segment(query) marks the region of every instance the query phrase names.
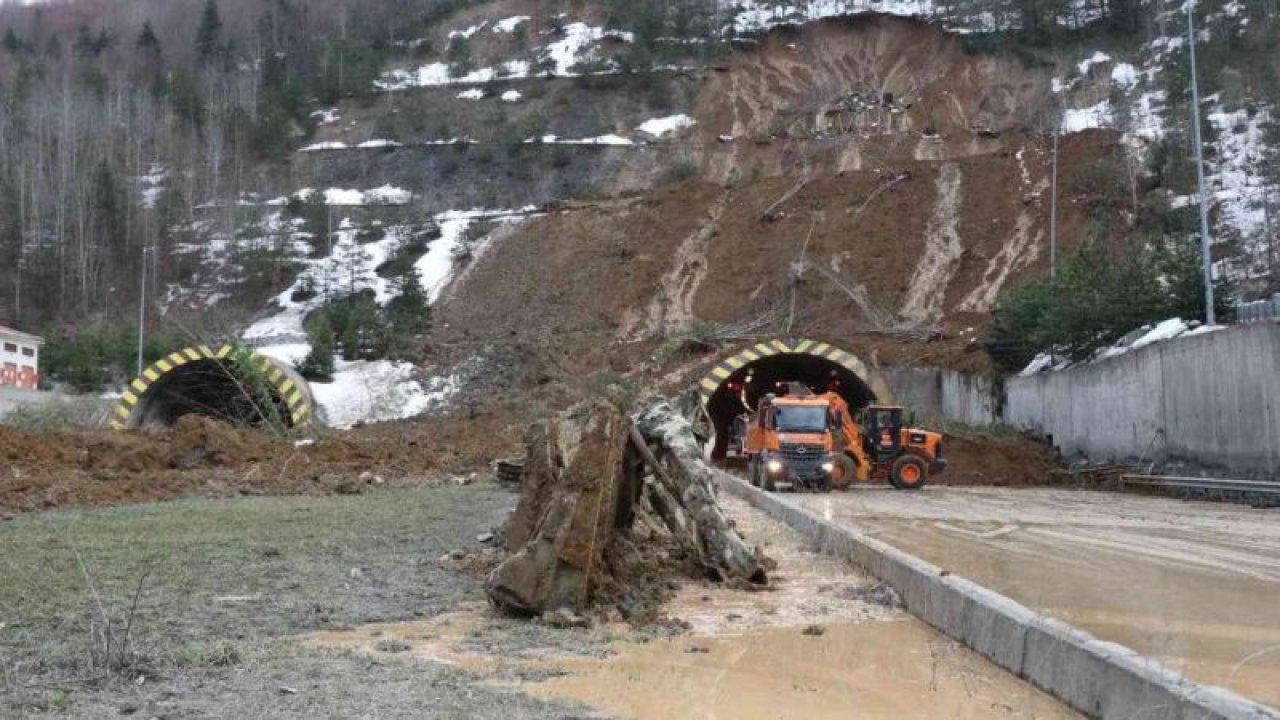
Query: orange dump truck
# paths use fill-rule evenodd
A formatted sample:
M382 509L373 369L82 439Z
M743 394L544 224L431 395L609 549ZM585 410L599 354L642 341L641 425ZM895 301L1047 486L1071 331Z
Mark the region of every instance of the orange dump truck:
M900 489L919 489L927 483L930 475L942 472L947 465L942 455L942 436L938 433L902 426L902 407L872 406L865 410L861 423L855 419L844 399L835 392L819 395L766 396L761 399L755 415L742 415L737 422L736 443L748 461L749 479L753 485L774 491L780 484L823 491L846 487L855 481L883 480Z

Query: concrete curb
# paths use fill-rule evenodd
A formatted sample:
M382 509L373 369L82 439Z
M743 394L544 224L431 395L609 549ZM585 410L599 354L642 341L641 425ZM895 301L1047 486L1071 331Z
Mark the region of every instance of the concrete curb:
M1126 647L1102 641L1070 625L1038 613L1010 599L855 530L821 518L782 497L752 487L740 479L721 474L719 485L723 490L746 501L817 542L821 551L847 558L895 589L909 612L1007 670L1060 699L1089 717L1153 720L1201 720L1212 718L1251 720L1280 720L1280 712L1221 688L1201 685Z

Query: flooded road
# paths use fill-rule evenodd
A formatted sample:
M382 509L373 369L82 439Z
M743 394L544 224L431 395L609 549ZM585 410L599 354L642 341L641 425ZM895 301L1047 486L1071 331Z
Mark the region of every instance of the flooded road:
M1077 716L1061 705L963 647L945 639L912 617L893 620L828 626L821 636L806 635L801 628L777 628L738 635L671 638L643 645L618 648L618 654L604 660L572 659L561 664L573 673L534 686L530 691L541 697L573 697L618 716L654 720L825 718L1067 718Z
M733 497L719 498L744 535L778 562L769 590L755 592L706 582L683 582L664 611L690 625L688 634L654 636L621 625L601 624L589 630L549 630L497 616L481 602L429 619L317 633L297 638L305 646L353 651L388 660L443 662L475 670L488 683L512 686L538 697L582 702L603 715L651 720L818 718L1078 718L1070 709L905 613L892 591L842 561L815 553L802 537Z
M1046 489L971 488L932 487L918 494L871 488L830 495L793 495L793 499L825 516L846 523L1047 614L1082 627L1102 639L1117 642L1152 657L1198 681L1227 687L1254 699L1280 708L1280 511L1099 492Z

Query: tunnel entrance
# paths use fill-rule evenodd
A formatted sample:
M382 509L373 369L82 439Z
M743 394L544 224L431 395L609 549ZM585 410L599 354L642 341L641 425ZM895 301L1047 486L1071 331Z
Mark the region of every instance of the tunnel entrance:
M815 394L834 390L855 410L879 402L892 402L892 397L883 378L854 355L828 344L811 340L774 340L756 344L720 361L700 382L702 401L715 432L711 459L720 460L725 457L733 418L757 407L758 402L766 393L785 394L791 390L787 384L797 383Z
M273 425L294 428L309 425L312 414L312 399L306 382L289 366L253 352L226 346L215 352L202 345L176 352L148 367L123 396L111 424L116 429L173 425L180 417L195 414L243 426Z

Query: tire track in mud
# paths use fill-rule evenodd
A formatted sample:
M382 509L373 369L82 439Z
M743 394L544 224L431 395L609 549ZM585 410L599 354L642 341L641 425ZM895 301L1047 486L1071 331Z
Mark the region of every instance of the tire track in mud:
M920 326L941 320L943 302L948 288L958 269L964 249L958 230L959 212L962 183L962 174L958 164L948 163L941 166L937 182L937 200L932 218L927 229L925 249L912 277L899 316L906 321Z

